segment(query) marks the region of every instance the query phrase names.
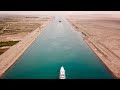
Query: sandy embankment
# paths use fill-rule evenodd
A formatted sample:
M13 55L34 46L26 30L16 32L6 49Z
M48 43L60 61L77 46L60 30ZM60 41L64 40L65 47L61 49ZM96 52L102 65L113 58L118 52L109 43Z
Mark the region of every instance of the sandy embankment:
M91 39L93 38L88 37L90 38L86 38L84 39L85 41L92 49L102 61L110 70L115 77L120 78L120 72L119 74L120 69L120 65L119 67L120 63L118 60L119 58L116 57L109 51L103 46L98 43L95 42ZM112 62L113 59L117 62L115 64L113 60Z
M6 70L19 58L22 54L30 45L40 34L45 28L48 24L48 23L52 22L50 21L52 20L48 21L41 26L43 27L39 27L28 35L23 38L19 43L13 46L8 50L0 56L0 78L3 74L3 72L4 74Z
M69 19L69 22L73 25L76 30L77 28L77 31L79 31L83 32L86 36L84 36L84 39L85 41L91 48L101 60L109 69L115 77L120 78L120 59L116 54L111 51L111 49L109 49L100 42L96 40L98 38L93 38L93 36L92 36L86 31L89 31L85 29L87 28L85 28L81 25L79 24L78 26L76 23ZM99 31L98 32L99 34Z

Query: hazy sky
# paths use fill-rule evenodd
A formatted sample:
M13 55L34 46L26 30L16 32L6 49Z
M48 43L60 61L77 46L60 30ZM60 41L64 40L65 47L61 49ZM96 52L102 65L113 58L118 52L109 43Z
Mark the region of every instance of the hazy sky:
M0 14L13 14L26 15L33 14L46 15L67 15L70 14L68 15L73 14L120 14L120 11L0 11Z

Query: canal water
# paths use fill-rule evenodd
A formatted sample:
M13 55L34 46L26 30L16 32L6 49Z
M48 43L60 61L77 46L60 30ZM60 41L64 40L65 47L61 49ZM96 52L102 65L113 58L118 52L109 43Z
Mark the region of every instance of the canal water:
M59 79L59 73L61 66L63 66L65 70L66 74L66 79L112 79L114 78L110 72L96 55L89 47L84 41L80 32L75 31L66 19L62 17L55 17L55 21L54 19L48 26L32 44L23 54L9 70L3 75L3 79ZM61 22L58 21L61 20Z

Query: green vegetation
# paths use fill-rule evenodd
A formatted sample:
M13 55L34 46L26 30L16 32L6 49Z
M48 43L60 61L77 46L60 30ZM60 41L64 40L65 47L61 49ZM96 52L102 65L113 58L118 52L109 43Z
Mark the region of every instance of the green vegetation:
M5 52L5 51L9 49L10 48L6 48L4 49L0 49L0 55Z
M20 41L8 41L6 42L0 42L0 47L7 46L12 46Z

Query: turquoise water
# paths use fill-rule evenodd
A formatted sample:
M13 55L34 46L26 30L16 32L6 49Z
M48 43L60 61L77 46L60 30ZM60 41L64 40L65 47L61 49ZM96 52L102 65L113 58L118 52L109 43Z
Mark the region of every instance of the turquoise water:
M66 72L66 78L69 79L112 79L114 78L110 72L101 61L87 45L84 41L80 32L75 31L69 23L62 17L56 17L54 21L51 22L48 26L33 43L23 54L11 68L4 74L3 79L58 79L59 77L59 73L61 66L63 66ZM59 22L59 20L62 20L62 22Z

